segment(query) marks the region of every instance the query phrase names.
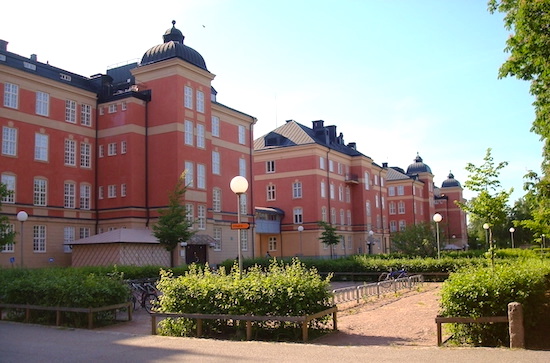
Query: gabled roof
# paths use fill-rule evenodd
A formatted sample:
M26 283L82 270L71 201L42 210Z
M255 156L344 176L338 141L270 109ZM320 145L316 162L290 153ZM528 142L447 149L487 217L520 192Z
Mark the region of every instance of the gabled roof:
M388 181L403 180L411 179L411 177L405 174L401 171L402 169L395 167L390 167L388 168L387 169L386 180Z
M152 231L148 229L127 229L123 228L102 233L85 238L65 243L67 245L80 245L97 244L120 243L129 243L152 244L159 244L159 240L154 236ZM211 236L203 234L194 234L187 243L191 245L209 245L216 242Z

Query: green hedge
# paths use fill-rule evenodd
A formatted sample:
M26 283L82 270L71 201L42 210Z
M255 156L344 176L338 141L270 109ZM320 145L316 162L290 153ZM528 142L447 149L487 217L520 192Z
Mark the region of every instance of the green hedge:
M258 266L249 268L246 273L240 274L235 264L227 274L224 267L214 274L209 268L201 269L192 266L184 276L174 277L168 272L163 273L157 287L161 291L160 302L157 308L159 312L219 314L241 315L248 314L262 316L301 316L319 312L331 307L331 297L329 277L322 279L314 269L307 269L304 264L295 259L288 265L280 264L276 259L266 269ZM159 325L159 332L165 335L188 336L195 334L196 323L193 319L163 319ZM204 321L204 329L207 334L221 333L228 329L227 321ZM272 322L255 325L263 329L285 330L285 324L277 324Z
M513 262L496 265L494 269L490 267L466 268L450 275L449 279L443 283L441 304L443 316L462 317L507 316L507 305L511 302L520 302L524 308L524 320L526 329L536 323L538 311L544 304L545 293L549 287L550 273L550 263L535 259L518 259ZM455 341L461 344L469 344L479 346L492 346L509 345L508 329L506 324L450 324L450 330Z

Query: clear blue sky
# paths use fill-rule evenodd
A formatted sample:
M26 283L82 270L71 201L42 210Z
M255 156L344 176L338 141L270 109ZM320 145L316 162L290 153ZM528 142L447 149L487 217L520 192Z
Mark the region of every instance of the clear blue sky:
M509 165L502 171L500 180L504 188L515 188L512 202L522 196L523 175L529 170L540 171L542 143L530 130L534 115L528 83L510 78L498 80L498 69L507 56L504 52L508 32L504 29L501 14L488 14L485 0L284 0L270 1L248 0L110 1L99 0L90 2L27 0L3 4L0 38L9 41L8 50L26 56L35 53L40 61L86 76L103 72L114 64L140 59L147 49L162 42L162 36L173 20L185 36L185 43L202 54L210 71L217 75L212 84L218 90L218 101L258 118L254 137L260 137L290 118L311 127L311 120L323 119L343 133L345 142L356 142L359 151L373 158L376 163L407 168L418 152L434 173L436 185L440 185L451 170L462 184L468 179L464 166L469 162L480 165L487 149L492 148L495 162L508 161Z

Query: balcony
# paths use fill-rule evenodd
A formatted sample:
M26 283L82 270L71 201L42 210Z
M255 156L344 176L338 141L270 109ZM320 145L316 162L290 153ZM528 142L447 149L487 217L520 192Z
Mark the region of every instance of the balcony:
M346 174L345 176L345 180L346 184L359 184L359 178L357 174Z

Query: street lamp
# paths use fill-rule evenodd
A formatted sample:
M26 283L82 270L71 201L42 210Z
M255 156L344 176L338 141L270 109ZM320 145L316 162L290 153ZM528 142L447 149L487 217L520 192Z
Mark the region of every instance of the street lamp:
M238 201L237 210L237 223L240 224L241 222L241 195L245 193L248 189L248 183L247 179L242 176L236 176L231 180L230 184L230 188L237 196L237 203ZM238 249L238 257L239 271L242 272L243 268L242 260L241 239L241 230L240 228L237 230L238 234L238 239L237 243Z
M17 219L20 223L21 229L20 250L21 254L21 267L24 267L23 250L23 223L28 219L28 215L27 212L23 211L21 211L17 213Z
M489 231L490 227L488 223L484 223L483 225L483 229L485 229L486 233L486 242L489 247Z
M512 226L509 230L509 231L511 235L511 245L513 249L514 247L514 236L515 228L513 227Z
M368 253L369 255L372 254L372 246L374 243L374 239L373 237L374 233L371 229L368 233L369 236L368 239L367 243L368 247Z
M301 225L299 226L298 226L297 230L299 231L300 243L300 256L303 256L302 243L302 232L304 231L304 227Z
M439 226L440 221L441 223L442 218L441 214L437 213L433 215L433 220L436 224L436 235L437 247L438 259L440 259L440 245Z

